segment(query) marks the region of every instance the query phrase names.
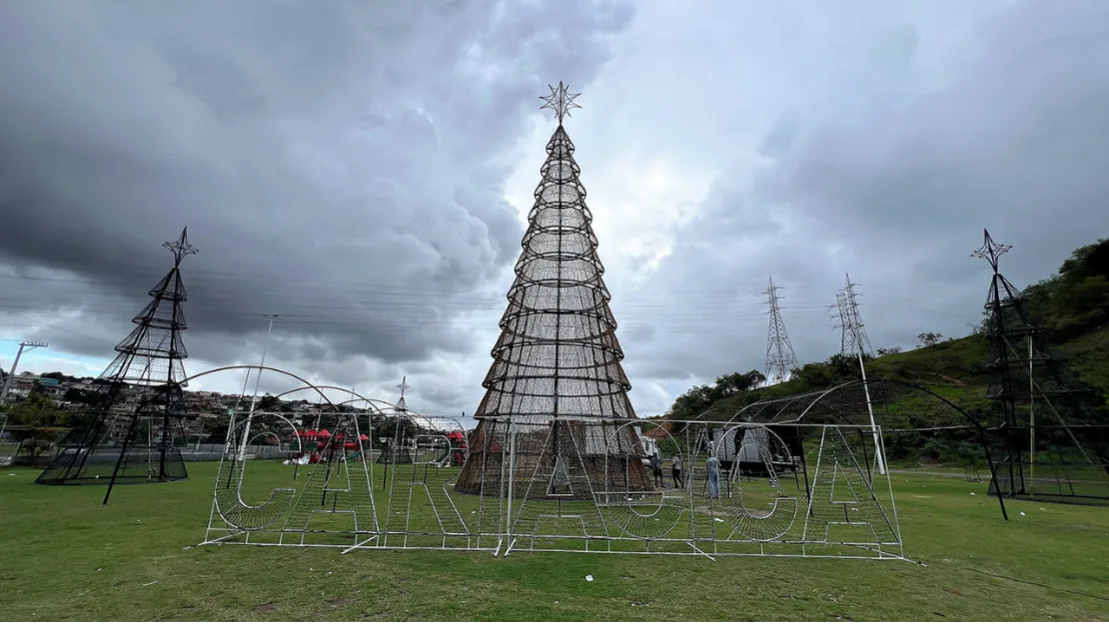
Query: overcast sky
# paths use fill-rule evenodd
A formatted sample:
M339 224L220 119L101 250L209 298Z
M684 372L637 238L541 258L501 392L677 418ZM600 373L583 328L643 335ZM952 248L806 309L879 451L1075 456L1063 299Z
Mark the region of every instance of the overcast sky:
M185 259L188 373L259 360L269 314L279 314L266 363L377 398L395 399L401 375L409 376L408 404L425 414L471 413L478 403L547 139L556 126L538 98L561 79L583 94L566 125L582 168L638 413L659 414L689 385L764 365L767 337L764 290L770 274L782 288L784 319L801 362L825 358L840 348L831 306L848 273L860 286L860 311L873 346L913 347L921 331L961 336L979 316L988 281L987 263L968 258L987 226L997 240L1015 245L1002 269L1020 287L1049 275L1074 248L1109 234L1109 4L1099 0L868 0L512 1L472 0L294 1L0 0L0 367L9 368L18 340L48 340L51 348L26 355L20 368L98 375L172 258L160 245L186 227L200 254ZM244 382L241 372L204 376L192 388L235 392ZM261 388L276 393L297 384L267 374Z

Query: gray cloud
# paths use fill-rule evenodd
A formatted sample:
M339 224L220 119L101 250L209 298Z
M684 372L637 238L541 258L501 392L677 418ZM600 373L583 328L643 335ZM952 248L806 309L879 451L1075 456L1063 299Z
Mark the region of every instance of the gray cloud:
M985 227L1013 248L1004 270L1019 285L1047 276L1072 249L1103 235L1109 161L1109 15L1097 1L981 0L774 2L703 1L697 11L664 1L624 3L583 0L553 3L438 2L267 4L55 3L46 0L7 7L0 34L0 141L0 288L0 322L11 324L50 318L37 334L73 353L105 355L166 267L168 254L156 246L187 224L201 255L187 260L189 346L197 365L257 361L266 313L282 313L266 360L317 379L394 397L399 376L409 374L414 407L454 412L475 407L522 230L514 201L527 204L549 127L534 130L533 113L546 82L564 79L586 92L585 109L568 124L590 197L637 409L655 414L692 383L763 365L767 325L763 292L769 274L783 290L786 322L801 361L822 359L840 347L829 308L848 271L860 285L862 315L874 346L912 346L922 330L960 336L979 315L987 280L986 264L969 258ZM283 391L288 383L267 375L262 390Z
M866 32L847 32L859 38L858 53L811 65L811 72L828 71L837 77L819 101L781 99L779 116L755 147L764 160L748 175L725 176L702 206L699 217L679 232L675 249L645 289L662 294L703 285L698 295L688 294L672 304L717 311L712 344L694 334L639 345L630 366L647 378L673 378L689 372L707 380L724 371L763 367L766 318L756 319L753 313L766 305L752 302L723 307L728 294L753 295L763 289L769 272L783 288L786 319L801 361L822 358L839 349L838 336L821 305L831 304L847 273L862 285L861 312L874 346L914 346L916 333L934 330L953 337L967 333L967 322L978 320L987 282L987 266L967 257L980 244L982 227L1015 247L1002 266L1015 282L1025 284L1047 276L1072 249L1104 235L1104 207L1109 201L1109 53L1109 12L1098 2L1039 3L1018 2L965 30L973 34L957 46L929 34L929 25L896 23ZM943 72L927 66L941 57Z
M184 263L190 352L210 363L252 358L265 324L262 313L283 314L272 356L336 379L357 381L368 369L344 360L355 353L385 362L419 361L435 351L465 353L474 349L475 327L456 318L473 307L500 306L502 300L474 292L516 259L522 229L514 209L501 196L519 134L530 129L538 95L553 76L587 85L610 54L609 38L630 23L627 3L578 1L569 3L457 2L264 2L156 4L120 0L91 5L46 1L6 6L0 35L0 154L0 261L13 268L41 267L59 271L51 281L4 275L6 313L35 316L44 308L82 309L81 318L66 322L83 334L53 330L56 348L100 357L145 301L145 293L169 267L169 254L158 247L187 225L200 254Z

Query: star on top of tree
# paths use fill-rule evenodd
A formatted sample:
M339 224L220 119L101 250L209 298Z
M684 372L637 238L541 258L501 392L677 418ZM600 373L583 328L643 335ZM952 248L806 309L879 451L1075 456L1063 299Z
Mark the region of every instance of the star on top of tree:
M984 230L984 242L982 246L971 254L972 257L982 258L987 260L996 273L998 270L998 260L1000 256L1008 252L1012 247L1011 245L996 243L989 234L988 230Z
M582 94L569 94L567 85L560 81L558 87L547 85L551 92L549 96L539 96L546 103L539 109L551 109L554 113L560 125L562 124L564 117L570 116L570 110L574 108L581 108L580 104L575 104L574 99Z
M175 265L179 265L184 256L195 254L199 251L187 241L187 227L183 230L178 240L166 242L162 245L174 254L175 261Z

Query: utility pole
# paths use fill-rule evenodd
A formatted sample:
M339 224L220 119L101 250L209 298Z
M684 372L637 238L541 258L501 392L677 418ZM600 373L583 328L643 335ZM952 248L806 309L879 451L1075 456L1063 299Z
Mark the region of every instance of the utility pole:
M766 292L770 319L769 324L766 361L765 367L767 380L773 383L781 382L788 378L791 371L799 366L794 350L787 334L785 325L781 315L779 303L780 298L777 293L780 288L774 285L771 276Z
M49 343L40 341L25 341L19 343L19 349L9 372L0 391L0 404L4 403L13 378L17 373L19 362L25 349L30 350L37 348L47 348Z
M252 418L256 403L258 391L268 349L268 345L272 332L274 321L279 319L281 315L273 314L264 314L263 316L269 320L265 341L255 385L251 400L249 405L247 418L243 433L243 437L241 442L238 460L245 461L245 457ZM240 486L242 476L240 473Z
M840 303L841 318L845 329L845 333L849 334L850 343L859 362L861 375L875 449L875 458L878 474L886 475L886 467L877 426L874 416L873 408L866 375L864 355L869 354L870 346L868 338L865 333L858 309L857 295L855 288L859 284L852 283L848 273L845 290L837 295L837 299Z

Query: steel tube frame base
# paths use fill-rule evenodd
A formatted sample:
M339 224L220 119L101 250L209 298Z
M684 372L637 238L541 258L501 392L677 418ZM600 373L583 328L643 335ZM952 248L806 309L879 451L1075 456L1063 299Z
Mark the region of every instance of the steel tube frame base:
M239 460L230 437L204 540L199 544L334 548L345 554L366 550L445 550L486 552L501 558L520 552L569 552L703 557L713 561L732 556L874 559L911 561L904 554L890 476L871 474L867 463L874 432L869 425L776 425L774 430L753 423L656 422L632 421L608 427L608 442L555 434L556 428L499 426L503 437L484 440L482 470L483 489L480 494L460 494L453 487L461 471L420 462L394 465L384 479L373 480L373 448L360 449L353 461L337 455L300 468L300 476L255 505L242 500L241 491L228 494L229 483L241 482L246 465L258 460ZM622 427L635 427L657 440L669 460L681 459L684 470L678 487L643 486L641 481L627 481L622 466L648 458L641 448L629 459ZM331 431L358 431L346 415L336 414ZM724 468L716 478L708 476L709 454ZM798 444L785 444L783 427L796 429ZM674 437L675 424L683 425L684 435ZM408 451L394 444L392 452Z

